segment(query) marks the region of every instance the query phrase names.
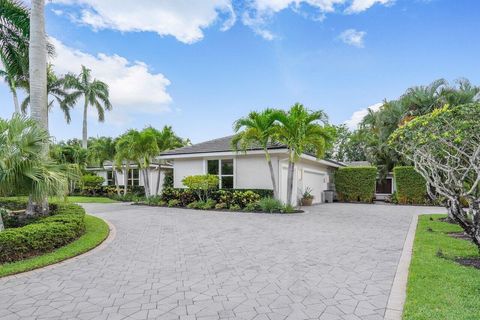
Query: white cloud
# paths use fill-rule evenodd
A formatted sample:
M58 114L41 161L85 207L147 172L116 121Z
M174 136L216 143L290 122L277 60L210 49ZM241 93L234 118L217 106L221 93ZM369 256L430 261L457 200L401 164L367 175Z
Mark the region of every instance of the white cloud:
M364 46L364 38L366 34L366 32L362 31L358 31L354 29L348 29L344 31L339 35L339 39L345 43L359 48L363 48Z
M384 103L377 103L368 107L354 112L352 115L350 119L344 122L347 126L349 129L353 130L357 129L358 126L363 119L368 113L368 110L377 111L378 111L383 104Z
M347 13L357 13L362 12L368 9L376 4L389 5L393 4L396 0L353 0L351 4L346 10Z
M54 0L54 3L68 5L78 5L82 7L80 15L74 16L74 20L90 26L95 29L112 29L127 32L149 31L154 32L162 36L170 35L185 43L192 43L203 39L203 30L219 20L223 20L221 30L227 30L236 22L236 16L230 0L207 0L197 1L185 0L163 1L142 0L130 1L106 0Z
M205 29L217 23L222 23L220 29L224 31L229 29L237 22L237 15L241 17L241 22L266 40L272 40L278 37L268 29L268 23L275 15L281 11L289 9L309 19L322 21L327 14L338 12L350 14L362 12L377 4L384 5L393 4L395 0L248 0L242 1L242 5L233 5L234 0L163 0L159 1L145 0L128 1L108 0L53 0L53 3L69 6L77 6L79 10L71 11L66 14L72 21L90 26L95 30L110 29L126 32L139 32L144 31L155 32L162 36L170 35L185 43L195 43L203 38ZM313 12L304 10L305 7L313 8Z
M128 118L128 114L146 113L155 114L172 110L170 106L172 99L167 91L167 87L171 83L162 73L151 73L146 64L139 61L131 62L119 55L108 55L101 53L93 55L71 48L65 45L57 39L51 38L50 41L55 46L56 52L56 56L53 61L55 71L61 74L71 72L78 74L83 64L92 70L92 76L109 84L110 97L114 110L111 114L115 113L114 120L123 121Z

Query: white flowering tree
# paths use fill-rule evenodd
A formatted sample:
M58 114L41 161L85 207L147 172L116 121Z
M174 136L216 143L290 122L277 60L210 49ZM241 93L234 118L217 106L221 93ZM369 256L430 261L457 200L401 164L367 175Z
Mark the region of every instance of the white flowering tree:
M480 212L479 208L480 200L480 103L473 103L452 107L446 106L435 110L431 113L414 119L395 131L390 140L390 144L414 163L416 170L421 174L436 193L446 199L450 215L465 231L480 250Z

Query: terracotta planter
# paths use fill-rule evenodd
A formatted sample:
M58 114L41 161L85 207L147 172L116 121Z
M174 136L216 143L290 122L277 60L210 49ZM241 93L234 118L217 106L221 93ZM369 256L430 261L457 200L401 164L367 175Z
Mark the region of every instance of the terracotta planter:
M303 198L302 201L302 205L305 206L311 206L313 201L313 198Z

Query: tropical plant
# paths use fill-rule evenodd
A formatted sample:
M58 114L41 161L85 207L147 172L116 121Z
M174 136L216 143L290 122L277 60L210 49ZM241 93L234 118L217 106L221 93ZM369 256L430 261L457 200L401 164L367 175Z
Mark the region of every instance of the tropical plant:
M452 107L447 105L435 110L431 113L414 119L398 129L392 136L390 142L395 148L414 163L416 171L422 175L428 185L432 188L426 188L432 198L438 195L446 198L449 214L464 230L480 250L480 121L480 102ZM463 199L467 201L468 206L466 210L462 204Z
M18 100L17 92L16 75L10 73L6 70L0 70L0 75L7 84L12 94L15 110L16 113L20 113L20 106Z
M258 202L258 206L263 212L272 213L277 212L281 212L282 208L283 208L283 204L277 199L266 197L267 198L263 198Z
M14 95L15 111L19 112L18 102L15 98L16 92L16 83L17 78L22 77L28 74L28 53L30 29L30 23L29 12L23 1L9 0L0 0L0 60L3 65L4 71L3 76L7 75L9 79L7 82L11 90Z
M79 98L83 97L84 101L82 135L82 147L87 148L88 141L87 124L88 107L91 106L96 108L98 115L98 121L103 122L105 118L105 110L111 110L112 106L109 99L109 92L107 84L97 79L92 79L91 70L82 65L81 71L79 75L69 74L65 75L65 88L73 90L69 94L63 101L65 105L75 105Z
M150 134L155 137L158 149L158 152L161 152L185 146L190 144L190 141L187 139L183 139L176 135L171 126L163 126L162 130L158 130L152 127L148 127L143 130L146 134ZM156 185L155 189L154 194L158 194L160 189L161 173L161 165L159 164L157 168L157 174ZM164 179L168 179L166 174Z
M199 201L206 201L209 197L210 192L214 189L218 187L219 180L217 175L212 175L206 174L208 175L194 175L185 177L182 182L186 187L193 190L197 194Z
M114 160L116 156L116 144L117 140L110 137L99 137L101 138L96 138L91 141L88 146L88 157L90 162L103 167L105 161L112 160L112 173L114 176L115 185L117 194L120 194L120 191L118 175L118 168Z
M74 178L75 174L68 165L56 163L44 155L44 151L45 145L49 143L50 139L47 131L39 126L35 120L26 118L15 113L11 120L6 120L0 119L0 160L0 195L4 196L8 195L29 194L29 204L27 210L27 214L32 215L36 213L44 214L48 212L48 205L46 200L48 196L64 196L68 191L68 178Z
M270 109L266 109L260 112L250 112L248 116L237 120L233 126L234 130L237 134L232 138L232 147L236 150L243 150L244 152L253 146L258 146L263 149L270 172L274 198L278 198L278 190L271 158L268 149L271 145L275 143L275 134L278 125L276 124L277 114L279 114L279 110Z
M49 64L47 68L47 97L48 103L47 107L48 111L51 111L54 104L56 102L62 111L68 124L71 121L70 110L74 105L74 101L65 98L69 97L69 92L65 88L65 77L61 77L57 76L54 72L51 64ZM21 111L25 114L30 102L30 96L28 93L21 105ZM48 100L48 96L52 97Z
M326 149L330 147L333 142L332 132L330 128L326 128L327 118L326 114L322 111L311 111L305 108L302 104L297 103L292 106L288 112L278 112L275 116L280 125L276 127L275 134L279 141L285 145L288 149L288 159L287 192L287 204L292 204L293 183L293 179L295 167L295 163L299 160L302 154L306 153L310 153L319 158L323 156Z

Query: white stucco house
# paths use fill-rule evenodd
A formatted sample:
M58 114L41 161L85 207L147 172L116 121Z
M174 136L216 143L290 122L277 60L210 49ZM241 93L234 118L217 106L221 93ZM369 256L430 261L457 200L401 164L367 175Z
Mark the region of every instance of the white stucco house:
M102 167L90 167L86 169L88 171L104 178L104 182L103 185L108 186L106 185L114 186L116 185L115 178L119 179L117 183L121 186L127 185L132 187L139 186L145 186L145 182L143 177L139 170L137 165L133 164L129 164L128 171L125 165L120 169L116 168L116 174L114 173L112 163L111 161L105 161ZM166 175L173 170L173 167L169 164L157 162L158 163L151 163L150 167L147 171L149 181L152 192L158 190L156 194L161 194L164 180Z
M158 159L168 161L173 167L174 188L183 188L182 180L185 176L204 174L214 174L219 176L219 188L254 189L272 189L270 173L262 148L253 146L246 151L235 151L231 145L233 135L172 150L161 153ZM345 165L334 161L318 158L304 153L295 168L292 204L296 205L307 187L311 189L314 196L314 203L320 203L325 201L324 191L333 189L333 174L335 169ZM273 144L268 147L270 153L279 190L280 200L286 202L288 157L287 148L279 144Z

